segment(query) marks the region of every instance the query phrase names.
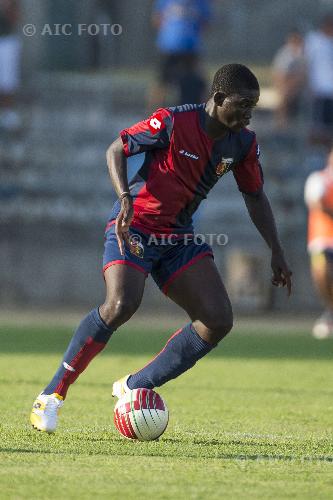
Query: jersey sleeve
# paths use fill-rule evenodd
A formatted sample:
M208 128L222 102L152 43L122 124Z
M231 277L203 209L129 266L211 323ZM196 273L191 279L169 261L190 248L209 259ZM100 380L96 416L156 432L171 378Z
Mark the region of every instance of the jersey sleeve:
M251 145L245 158L233 168L233 173L239 189L242 193L256 195L262 190L264 182L263 173L259 159L260 151L255 135Z
M147 151L155 149L161 149L169 146L173 127L173 114L171 110L164 108L162 108L153 113L149 118L121 131L120 136L122 140L124 152L127 157Z

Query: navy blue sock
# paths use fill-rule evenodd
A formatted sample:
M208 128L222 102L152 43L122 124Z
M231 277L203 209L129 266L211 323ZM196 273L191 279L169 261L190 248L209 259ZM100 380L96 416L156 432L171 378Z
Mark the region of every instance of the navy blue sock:
M81 322L74 334L66 351L62 362L56 373L50 383L43 391L46 394L51 394L55 392L65 398L70 384L74 382L87 366L92 359L104 348L110 337L113 331L109 329L100 316L98 308L96 308L87 315Z
M200 359L208 353L215 345L210 344L201 338L195 330L191 322L183 328L177 331L169 340L163 349L151 362L138 372L130 376L127 382L129 389L142 388L147 388L151 389L162 385L170 380L175 378L193 366Z

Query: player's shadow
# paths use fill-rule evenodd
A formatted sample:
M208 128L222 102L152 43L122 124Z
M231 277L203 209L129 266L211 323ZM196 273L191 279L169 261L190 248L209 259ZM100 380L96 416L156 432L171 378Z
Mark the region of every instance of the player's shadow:
M276 358L291 359L313 359L332 360L332 339L320 341L313 339L308 331L303 333L281 331L272 333L262 329L256 333L248 333L235 329L220 344L210 355L211 357L272 359ZM0 327L0 353L57 353L62 354L66 348L73 332L68 328L60 327L28 328ZM105 351L105 355L124 355L128 356L143 355L149 357L161 349L170 336L170 331L160 330L140 330L124 326L118 330L111 339Z
M0 447L0 453L18 453L25 454L23 453L32 454L53 454L55 453L51 450L41 450L30 448L32 449L26 448L20 448Z
M266 453L231 453L219 452L217 451L212 458L211 453L208 458L231 460L237 460L241 462L250 461L294 461L309 463L324 462L333 463L333 456L321 456L323 455L313 456L307 455L303 456L290 454ZM272 443L261 441L231 440L207 439L201 440L196 438L190 443L192 451L197 445L200 450L200 456L205 459L205 452L203 451L203 447L211 448L212 446L217 447L222 446L241 445L245 448L262 446L264 448L270 447L279 449L281 447L281 443L276 442ZM184 448L184 439L175 437L166 437L162 439L163 443L178 446L181 444ZM192 453L187 454L185 450L184 456L192 456Z
M288 454L252 454L228 453L220 452L214 453L213 458L210 454L206 456L202 450L202 446L222 445L222 442L214 443L215 439L211 441L198 441L194 442L200 447L200 458L223 460L233 460L245 465L247 461L262 463L273 461L299 462L304 463L333 463L333 456L303 456ZM44 449L0 447L0 453L41 454L55 454L54 450ZM190 450L183 449L183 451L178 452L176 456L187 458L196 456L197 454L191 446ZM184 445L183 440L171 438L163 438L160 444L175 445L178 447L180 443ZM133 450L130 450L128 447L120 446L116 453L119 456L124 456L133 455ZM164 449L160 455L154 450L154 456L168 457L166 456L174 457L174 450L169 452ZM109 449L94 451L94 455L112 455ZM146 452L137 448L138 456L152 456L150 452ZM66 454L66 451L61 452L57 451L56 454ZM87 455L87 449L82 454ZM142 443L134 443L140 446ZM76 454L81 454L78 450ZM120 440L122 444L124 440ZM155 442L157 445L159 442Z

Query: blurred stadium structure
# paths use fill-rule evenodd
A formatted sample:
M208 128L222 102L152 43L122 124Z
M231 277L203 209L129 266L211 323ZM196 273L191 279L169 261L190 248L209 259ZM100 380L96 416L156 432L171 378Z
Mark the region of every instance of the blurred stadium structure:
M105 151L120 129L145 117L145 95L154 75L154 34L150 25L151 0L99 2L92 0L23 0L21 26L31 22L40 28L47 23L117 23L123 27L122 36L102 37L97 43L88 36L22 36L24 47L21 110L25 125L19 134L0 133L1 180L0 185L0 303L4 306L89 306L102 300L104 290L101 269L104 227L115 196L107 173ZM271 198L281 234L295 278L294 297L287 302L284 292L270 289L269 253L248 218L242 199L231 176L218 183L197 217L197 231L204 233L226 233L230 239L227 245L214 248L217 261L236 305L247 310L273 308L288 311L307 311L319 307L311 283L306 249L306 212L303 200L303 183L310 171L321 167L325 157L325 151L309 149L305 140L307 131L305 115L294 129L277 133L274 128L271 99L263 100L250 127L256 130L261 148L267 191ZM256 69L267 66L288 32L297 24L306 29L312 27L323 10L333 5L331 1L289 0L217 0L213 2L214 18L206 36L205 58L207 71L211 73L223 63L233 61L245 62ZM151 306L164 308L165 300L150 282L146 292ZM257 70L264 88L263 97L271 95L265 88L269 83L268 71ZM138 166L141 158L133 158L130 165L131 172Z

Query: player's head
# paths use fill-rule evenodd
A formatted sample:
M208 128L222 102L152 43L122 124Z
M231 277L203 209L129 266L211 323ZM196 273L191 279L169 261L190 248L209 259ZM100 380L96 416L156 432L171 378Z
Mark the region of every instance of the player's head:
M212 85L210 97L214 102L217 107L216 112L218 120L233 131L237 131L249 124L251 117L251 113L258 101L260 93L260 89L258 81L254 74L245 66L241 64L228 64L221 67L215 74Z
M286 39L286 43L292 48L299 49L297 48L302 48L304 44L304 41L303 36L301 32L298 28L295 28L288 32Z

